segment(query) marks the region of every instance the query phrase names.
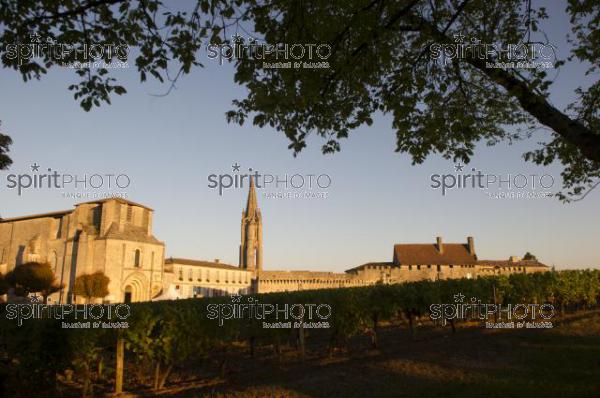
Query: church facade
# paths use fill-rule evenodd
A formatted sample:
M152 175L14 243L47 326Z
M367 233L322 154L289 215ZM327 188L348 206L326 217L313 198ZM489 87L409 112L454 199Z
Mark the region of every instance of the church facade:
M54 272L58 283L64 287L61 291L50 296L50 303L70 303L75 301L73 290L76 276L100 271L110 278L109 295L104 299L108 302L145 301L159 294L163 287L165 245L152 234L153 210L145 206L121 199L108 199L78 204L71 210L0 220L0 270L3 274L22 264L29 262L49 263Z
M504 260L479 260L475 250L474 238L468 237L464 243L445 243L440 236L432 243L394 245L391 262L371 262L340 272L263 270L263 218L258 204L254 182L251 178L246 207L242 211L238 266L215 261L177 258L165 258L165 244L155 237L152 230L153 210L143 205L122 199L115 198L77 204L74 209L64 211L0 220L0 273L4 274L27 262L49 263L63 289L50 297L49 303L65 303L82 302L73 292L75 280L79 275L101 271L110 278L109 293L102 301L108 303L219 296L228 295L366 286L381 283L389 284L411 281L456 278L475 278L479 276L502 274L544 272L550 269L536 260L524 260L514 257Z

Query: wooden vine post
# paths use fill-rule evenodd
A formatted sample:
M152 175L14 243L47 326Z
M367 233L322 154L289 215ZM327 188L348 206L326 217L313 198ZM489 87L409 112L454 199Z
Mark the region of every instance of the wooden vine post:
M117 342L116 352L115 383L115 394L121 394L123 391L124 362L125 350L125 342L121 331L119 331Z

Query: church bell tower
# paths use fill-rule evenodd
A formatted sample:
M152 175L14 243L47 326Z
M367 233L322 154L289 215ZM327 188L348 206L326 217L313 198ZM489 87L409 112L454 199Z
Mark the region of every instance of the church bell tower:
M262 218L260 210L258 207L257 202L254 180L251 175L250 180L250 185L246 209L242 211L241 230L241 242L239 252L239 267L245 269L252 271L258 271L262 270Z

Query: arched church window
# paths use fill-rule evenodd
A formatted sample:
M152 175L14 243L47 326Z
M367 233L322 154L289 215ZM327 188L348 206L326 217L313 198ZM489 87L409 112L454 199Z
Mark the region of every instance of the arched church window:
M134 266L136 267L140 267L140 261L141 253L139 249L137 249L135 250L134 261Z

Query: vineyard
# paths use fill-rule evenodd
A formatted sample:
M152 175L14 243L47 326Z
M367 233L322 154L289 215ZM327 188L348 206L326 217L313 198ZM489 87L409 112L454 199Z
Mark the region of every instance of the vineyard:
M469 299L476 298L481 302L505 305L518 303L551 304L556 310L556 317L596 307L600 302L600 270L578 270L467 279L413 282L404 284L338 289L265 294L236 298L224 297L132 304L127 329L72 329L60 327L65 320L49 319L24 320L20 327L13 319L7 319L7 307L3 305L0 323L0 354L2 378L9 396L56 396L64 383L76 383L82 396L91 396L100 389L108 390L116 383L123 389L161 390L184 370L200 369L204 363L218 364L218 371L226 378L231 352L243 352L246 357L257 360L268 351L279 357L285 347L291 347L302 357L308 354L330 357L344 349L350 339L363 335L366 349L387 349L379 343L381 328L403 327L414 339L424 323L434 328L456 328L461 320L451 320L446 326L429 318L431 306L436 303L455 303L457 294ZM292 323L299 320L299 328L265 328L264 322L279 322L284 309L293 314ZM263 308L274 308L279 310L252 316L250 302ZM329 327L311 327L302 323L312 318ZM311 313L296 311L299 305L311 309ZM320 316L315 315L320 305ZM124 364L117 359L125 357Z

